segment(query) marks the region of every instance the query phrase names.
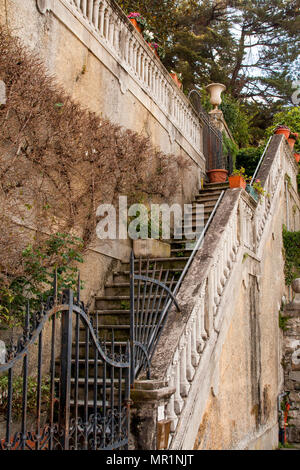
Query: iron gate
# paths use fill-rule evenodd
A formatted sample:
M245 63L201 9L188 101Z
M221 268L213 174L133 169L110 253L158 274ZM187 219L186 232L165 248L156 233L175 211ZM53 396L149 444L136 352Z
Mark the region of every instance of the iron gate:
M54 295L43 305L38 313L32 314L27 307L23 333L15 346L10 347L5 363L0 366L0 379L8 384L6 389L1 388L0 395L2 422L0 422L0 450L65 450L72 449L99 450L128 449L130 388L130 344L123 350L116 346L113 333L107 341L100 341L97 315L92 319L86 312L83 304L80 300L80 289L78 285L76 299L72 290L64 291L61 296Z
M172 290L176 285L175 273L168 269L163 274L163 267L157 268L155 262L151 266L149 260L135 259L133 251L131 252L130 267L130 333L131 349L132 353L131 358L131 382L133 383L143 369L147 371L147 379L150 379L150 366L152 357L166 321L168 313L173 304L180 310L174 294ZM135 270L135 260L138 264L138 268ZM147 265L142 267L142 261ZM141 274L145 269L145 275Z

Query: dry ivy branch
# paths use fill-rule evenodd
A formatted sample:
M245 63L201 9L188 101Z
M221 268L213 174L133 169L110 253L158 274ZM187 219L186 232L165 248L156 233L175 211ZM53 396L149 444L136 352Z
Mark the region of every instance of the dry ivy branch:
M36 244L43 237L43 233L63 232L74 234L84 239L84 247L88 246L94 235L96 221L95 212L99 204L113 202L120 193L131 197L131 202L139 202L137 198L153 196L165 200L174 195L180 183L181 168L188 165L180 158L164 154L151 146L149 139L129 130L125 130L83 109L55 84L54 79L48 76L41 61L34 55L25 50L22 44L5 29L0 29L0 79L6 84L7 102L0 107L0 221L1 225L0 246L0 272L13 276L22 274L22 250L28 242L21 226L24 221L37 229Z

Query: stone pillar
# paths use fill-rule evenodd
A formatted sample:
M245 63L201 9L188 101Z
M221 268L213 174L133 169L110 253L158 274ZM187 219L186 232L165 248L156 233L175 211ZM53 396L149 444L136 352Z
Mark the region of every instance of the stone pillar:
M175 392L175 387L168 387L166 383L148 380L135 381L134 388L131 392L131 398L132 402L131 411L131 424L130 447L136 450L156 450L158 447L157 439L159 426L167 422L165 414L166 405L169 399Z

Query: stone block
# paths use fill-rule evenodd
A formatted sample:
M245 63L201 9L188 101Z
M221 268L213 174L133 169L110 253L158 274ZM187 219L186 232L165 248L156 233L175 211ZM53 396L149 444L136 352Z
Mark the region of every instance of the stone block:
M136 258L166 258L170 257L171 253L171 248L170 244L154 239L139 239L133 241L133 246L134 254Z

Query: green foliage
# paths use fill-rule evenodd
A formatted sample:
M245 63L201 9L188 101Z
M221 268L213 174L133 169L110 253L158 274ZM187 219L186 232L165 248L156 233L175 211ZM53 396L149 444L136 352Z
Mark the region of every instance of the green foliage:
M284 225L283 228L283 243L285 251L285 269L284 267L286 285L290 285L295 278L300 277L300 231L292 232L288 231Z
M13 416L16 418L20 418L22 413L23 387L23 377L21 376L13 380L12 409ZM27 385L28 389L27 394L27 412L32 413L36 411L37 387L37 380L33 377L28 377L28 381ZM8 404L8 375L0 377L0 412L4 414L7 410ZM42 379L41 388L41 403L47 403L49 399L50 385L50 379L47 375Z
M243 148L238 151L236 161L236 166L245 168L245 170L247 174L252 176L254 173L261 157L264 149L263 147L246 147L248 148Z
M40 303L46 300L48 296L52 293L54 278L54 272L57 271L57 283L59 291L66 288L75 288L77 283L78 269L74 263L82 263L83 259L81 253L83 246L82 240L65 233L56 233L37 246L28 245L22 252L23 275L12 278L6 277L0 277L0 325L9 327L21 325L28 301L31 309L35 309L39 308Z
M275 114L272 125L267 129L267 136L272 135L275 129L278 125L284 125L289 127L291 131L299 134L300 137L300 106L293 106L295 107L290 107L280 112ZM295 151L300 153L300 143L299 138L295 145Z
M236 164L236 159L239 149L235 142L233 140L226 136L225 132L223 132L223 153L224 157L228 157L231 156L233 161L233 167L235 170Z
M244 147L248 145L250 140L249 127L249 118L246 114L243 108L243 105L233 98L228 95L223 94L222 103L220 107L224 115L225 120L231 131L235 140L238 145Z
M286 317L282 315L281 310L279 313L279 328L283 330L283 331L287 331L287 323L289 319L289 317Z

